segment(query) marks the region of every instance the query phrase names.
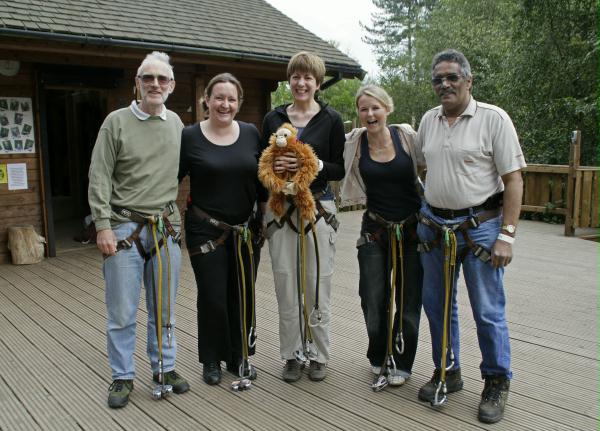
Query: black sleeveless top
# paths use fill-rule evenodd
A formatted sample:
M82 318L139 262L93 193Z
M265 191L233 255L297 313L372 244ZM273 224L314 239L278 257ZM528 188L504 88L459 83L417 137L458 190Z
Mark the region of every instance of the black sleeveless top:
M387 162L378 162L372 159L369 153L367 133L363 133L361 137L360 149L359 170L366 188L367 209L378 214L385 219L391 221L402 221L420 209L421 201L416 191L414 167L411 158L403 149L398 131L395 127L389 127L395 151L395 157ZM381 226L368 217L366 213L363 217L362 232L373 232Z

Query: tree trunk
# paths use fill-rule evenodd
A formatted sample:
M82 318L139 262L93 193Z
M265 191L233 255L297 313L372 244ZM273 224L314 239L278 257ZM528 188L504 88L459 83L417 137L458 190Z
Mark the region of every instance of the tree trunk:
M15 225L8 227L8 247L11 252L12 258L12 263L17 265L24 264L31 264L40 262L43 258L44 254L44 247L45 239L36 233L32 225Z

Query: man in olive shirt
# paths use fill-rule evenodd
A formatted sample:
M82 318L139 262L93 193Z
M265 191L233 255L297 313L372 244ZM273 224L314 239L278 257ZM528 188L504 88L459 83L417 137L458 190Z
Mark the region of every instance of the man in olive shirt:
M520 209L523 187L521 169L526 166L515 129L508 115L500 108L474 100L471 94L472 80L470 65L463 54L454 50L447 50L435 55L432 66L432 85L442 105L425 112L419 127L416 145L419 162L427 166L425 198L418 230L423 249L421 255L424 270L423 303L430 327L433 360L436 368L432 379L419 390L419 399L440 405L445 399L445 394L463 389L463 382L460 371L458 309L456 299L456 283L461 264L475 321L482 358L480 369L485 382L478 414L480 422L494 423L502 419L511 379L509 338L505 315L505 297L503 285L504 268L510 263ZM456 238L455 277L449 282L452 292L448 327L451 341L442 349L444 326L444 258L451 255L445 245L451 243L446 227L453 230ZM441 367L448 369L443 387ZM443 353L447 353L445 364L441 364Z
M154 52L146 56L138 70L135 82L142 100L109 114L102 125L93 151L89 174L89 203L97 231L97 246L104 256L103 271L106 285L107 325L107 346L113 381L109 389L108 404L112 409L127 405L135 374L134 356L136 335L136 317L142 279L146 290L146 306L148 313L148 327L147 350L151 365L154 381L158 381L161 372L155 320L157 311L163 315L162 341L164 384L170 384L175 393L183 393L189 389L188 382L175 372L176 341L174 334L174 308L181 256L181 252L176 240L180 224L180 216L175 202L178 191L178 170L181 133L183 125L177 114L166 109L164 103L175 88L174 73L167 54ZM158 280L158 259L159 255L163 269L162 291L170 293L169 305L163 305L163 311L155 309L155 297ZM157 254L151 226L147 221L149 216L157 216L155 220L160 220L158 238L163 238ZM171 229L162 229L162 221Z

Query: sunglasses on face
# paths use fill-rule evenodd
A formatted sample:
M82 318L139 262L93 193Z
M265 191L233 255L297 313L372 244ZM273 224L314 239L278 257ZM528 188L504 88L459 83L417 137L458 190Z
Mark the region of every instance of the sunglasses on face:
M152 84L157 80L159 85L164 86L168 85L169 83L172 79L167 76L163 75L143 74L144 75L139 75L138 77L142 82L144 84L148 85Z
M450 83L456 83L463 77L460 75L452 73L447 75L441 76L434 76L431 80L433 86L438 86L442 84L444 80L448 81Z

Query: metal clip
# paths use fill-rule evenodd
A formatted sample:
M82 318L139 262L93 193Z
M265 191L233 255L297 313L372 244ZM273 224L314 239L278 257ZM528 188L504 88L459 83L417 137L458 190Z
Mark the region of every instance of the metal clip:
M251 382L249 379L245 378L244 379L236 380L231 383L231 389L234 391L239 391L246 390L251 388Z
M216 247L211 239L209 241L201 245L200 246L200 250L202 254L206 254L215 250L217 248Z
M380 374L371 385L373 391L375 392L379 392L383 390L384 388L388 386L388 380L386 376L382 374Z
M432 407L439 407L447 403L447 390L446 383L441 381L440 381L437 386L434 396L430 403ZM441 399L440 396L440 392L441 394Z
M491 258L491 253L486 249L480 245L476 245L476 247L473 251L473 254L485 263L489 261Z
M172 241L175 243L179 243L181 239L181 232L176 230L174 235L172 235Z
M398 353L398 354L402 355L404 352L404 343L403 334L401 331L397 333L395 343L395 348Z
M322 314L319 308L315 305L309 316L309 326L313 327L320 326L322 323ZM315 319L316 316L316 321Z
M257 335L256 328L252 326L250 329L248 337L248 347L250 348L254 348L256 344L257 339Z
M166 325L167 332L167 336L168 346L170 349L172 346L172 326L170 323Z
M471 227L472 228L476 229L477 228L480 226L480 222L478 217L475 215L473 215L469 217L469 223Z
M328 217L327 216L326 221L337 233L337 231L339 227L339 222L336 217L334 213L330 213Z
M249 359L243 359L239 367L238 372L239 376L243 379L250 379L250 378L252 374L252 368L250 364Z
M121 243L122 243L124 247L128 249L132 247L132 245L130 241L126 238L121 241Z

